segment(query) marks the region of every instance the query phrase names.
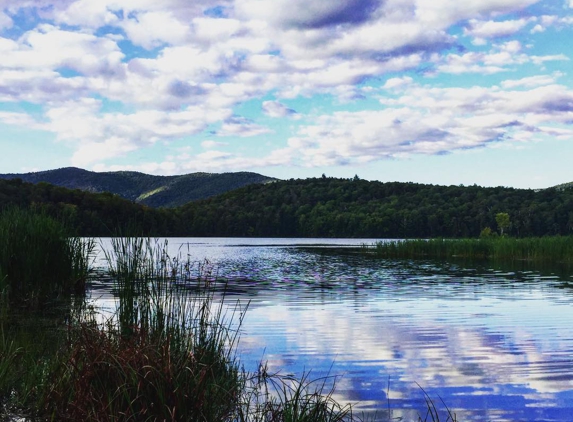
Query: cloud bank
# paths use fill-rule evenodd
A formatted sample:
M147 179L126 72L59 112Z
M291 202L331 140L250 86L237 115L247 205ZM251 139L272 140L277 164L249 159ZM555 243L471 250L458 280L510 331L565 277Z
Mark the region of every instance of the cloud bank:
M462 3L452 0L344 0L340 2L267 0L168 0L160 2L145 0L31 0L18 2L0 1L0 105L0 123L46 130L74 150L71 165L107 167L110 159L126 157L135 151L143 151L157 143L190 142L198 146L207 138L225 137L220 154L190 155L188 161L172 160L161 168L173 171L236 169L278 165L307 166L346 165L416 154L440 154L502 142L521 142L542 136L570 137L572 89L556 81L565 74L546 69L569 61L567 54L535 54L533 35L571 27L573 19L566 15L536 13L529 8L547 3L534 0L472 0ZM247 138L268 136L276 132L264 119L289 120L292 133L276 143L272 152L250 154L231 150ZM441 81L449 75L505 75L497 84L446 85ZM238 111L254 101L256 114ZM303 112L293 105L302 102L314 104ZM25 105L35 105L35 113L28 112ZM367 99L370 105L360 108L359 103Z

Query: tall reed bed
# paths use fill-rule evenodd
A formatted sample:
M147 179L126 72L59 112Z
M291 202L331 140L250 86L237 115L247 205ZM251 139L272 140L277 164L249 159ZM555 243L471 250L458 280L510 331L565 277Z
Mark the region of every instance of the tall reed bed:
M70 236L71 230L64 223L36 210L11 207L0 212L0 288L5 299L21 307L32 308L42 307L44 302L72 292L81 293L85 291L85 282L89 272L90 260L95 245L93 241Z
M209 274L197 274L189 261L167 255L167 247L142 238L117 238L112 240L112 249L106 252L107 264L118 296L118 311L116 317L99 324L93 317L79 323L72 333L65 356L47 389L42 405L44 412L55 415L59 421L187 420L227 421L237 407L241 391L240 368L234 354L239 333L232 318L241 318L234 313L226 314L223 299L216 304Z
M573 236L555 236L553 237L531 238L512 238L508 237L473 239L413 239L378 243L372 248L366 248L366 251L373 251L381 257L394 258L435 258L444 259L454 257L477 259L488 259L518 261L528 261L540 263L555 263L569 265L573 264Z
M0 211L0 405L22 407L34 402L44 382L53 358L65 336L55 327L70 319L74 300L71 293L85 294L85 281L89 274L94 242L70 236L71 232L64 223L36 210L12 207Z

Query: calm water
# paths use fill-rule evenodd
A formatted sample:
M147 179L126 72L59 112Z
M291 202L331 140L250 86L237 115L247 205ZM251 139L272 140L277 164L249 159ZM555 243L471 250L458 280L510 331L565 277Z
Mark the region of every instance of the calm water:
M378 420L387 421L391 418L412 420L425 409L422 387L442 410L441 398L457 415L459 421L573 421L573 278L567 273L424 261L396 261L375 259L354 253L347 247L371 244L375 240L299 239L169 239L170 251L189 255L198 261L209 260L219 276L229 281L230 299L250 304L243 324L239 353L247 369L255 370L261 360L268 361L270 370L300 376L303 371L311 371L311 379L329 374L338 376L335 396L339 401L355 403L355 409L376 413ZM95 283L91 294L103 306L112 306L113 299L105 286Z

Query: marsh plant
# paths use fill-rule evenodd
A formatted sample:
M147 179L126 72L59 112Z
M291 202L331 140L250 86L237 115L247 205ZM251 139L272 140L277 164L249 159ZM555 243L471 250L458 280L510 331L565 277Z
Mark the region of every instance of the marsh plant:
M511 261L525 261L539 263L563 264L568 265L573 264L573 236L551 236L553 237L527 238L493 237L476 239L414 239L380 242L376 244L374 248L366 248L365 251L373 251L379 256L387 258L435 258L444 259L455 258L478 259L487 259Z
M240 308L227 314L223 299L215 303L211 277L207 274L198 274L191 261L167 255L167 247L149 239L133 238L112 239L112 249L105 252L108 267L118 299L117 315L99 323L96 315L86 316L73 330L62 361L47 388L42 404L43 412L55 415L57 420L80 421L151 420L189 420L220 421L229 420L240 398L241 388L239 365L234 354L242 312Z
M51 217L40 211L13 207L0 211L0 405L5 408L30 406L38 396L41 388L48 375L52 360L65 336L61 328L70 318L75 304L83 304L86 280L90 274L90 266L94 245L93 241L70 236L71 232L65 223Z
M24 308L30 309L43 307L44 303L72 293L84 293L95 243L91 240L72 236L72 232L64 222L55 219L40 211L11 207L0 212L0 289L5 300Z

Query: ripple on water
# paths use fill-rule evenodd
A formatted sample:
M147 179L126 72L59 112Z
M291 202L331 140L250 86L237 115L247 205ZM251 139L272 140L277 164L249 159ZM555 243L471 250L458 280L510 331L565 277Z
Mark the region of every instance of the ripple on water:
M226 280L231 297L252 302L244 320L240 353L247 368L255 369L262 358L269 361L269 369L298 374L310 369L314 378L329 374L341 375L337 382L337 399L357 403L358 409L379 412L380 420L388 420L388 404L392 417L417 418L417 411L425 407L424 396L418 384L441 406L439 397L465 421L510 421L523 420L570 421L573 414L573 321L571 274L562 271L498 265L448 262L383 260L328 248L309 248L310 240L297 249L297 240L271 239L252 241L215 239L196 241L187 251L199 260L206 257L216 266L218 276ZM345 242L320 240L313 243L339 246ZM93 289L99 294L106 289L100 285Z

